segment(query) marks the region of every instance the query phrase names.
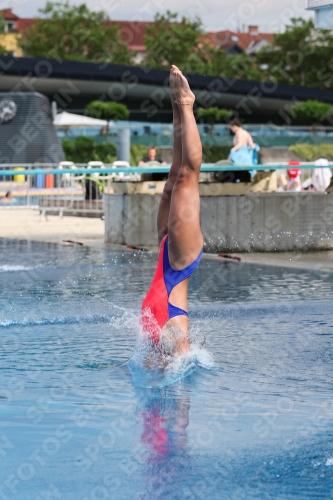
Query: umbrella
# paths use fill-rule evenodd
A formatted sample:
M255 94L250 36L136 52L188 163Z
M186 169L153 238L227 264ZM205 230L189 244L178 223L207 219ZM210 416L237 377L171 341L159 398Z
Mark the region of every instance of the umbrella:
M100 126L98 127L106 126L108 122L106 120L102 120L89 117L81 115L70 113L64 111L64 112L57 114L53 122L56 128L62 129L66 129L80 127L94 127ZM114 125L111 121L109 125Z

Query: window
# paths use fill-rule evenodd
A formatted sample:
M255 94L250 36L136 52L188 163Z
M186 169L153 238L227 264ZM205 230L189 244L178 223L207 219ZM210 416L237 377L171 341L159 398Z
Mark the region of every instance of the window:
M6 22L6 29L5 27L6 32L11 32L15 30L15 23L10 21L11 22Z

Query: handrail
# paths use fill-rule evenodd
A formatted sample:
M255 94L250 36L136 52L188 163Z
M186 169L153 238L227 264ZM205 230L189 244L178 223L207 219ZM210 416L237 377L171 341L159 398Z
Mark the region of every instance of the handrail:
M120 167L112 168L108 167L102 168L94 168L56 169L40 169L42 168L19 170L1 170L2 165L0 165L0 176L10 176L25 175L52 174L56 175L69 174L77 175L78 174L85 174L90 175L95 173L106 174L116 174L123 173L127 174L158 173L168 173L170 170L170 165L158 167ZM313 163L302 162L298 165L293 166L286 163L275 164L245 165L226 165L204 164L201 167L201 172L214 172L242 170L270 171L283 170L290 168L311 169L317 168L319 167ZM333 168L333 162L329 162L328 168Z

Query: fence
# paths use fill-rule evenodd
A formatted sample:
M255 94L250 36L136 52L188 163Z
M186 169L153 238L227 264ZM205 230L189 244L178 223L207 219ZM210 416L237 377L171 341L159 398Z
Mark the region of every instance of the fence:
M144 167L130 167L107 165L93 169L86 164L80 164L70 168L59 168L59 165L41 165L23 164L15 167L11 164L1 164L0 169L0 209L27 208L32 208L40 210L42 214L67 214L93 216L98 217L104 215L104 208L103 193L112 193L116 189L120 192L126 192L120 188L127 183L131 183L133 193L144 192L132 187L139 186L142 174L163 173L168 173L171 165ZM253 170L254 166L246 166L202 164L201 173ZM272 163L265 165L255 165L256 172L285 170L291 165L286 163ZM306 170L317 168L313 163L302 162L296 167ZM244 194L240 189L232 194ZM234 187L239 186L243 183L236 183ZM333 168L333 161L328 166Z
M57 214L61 216L66 213L77 215L102 216L104 212L104 206L102 196L104 190L111 189L111 183L115 177L115 173L109 174L102 173L102 169L90 169L85 165L80 168L58 168L58 165L39 166L31 165L22 165L13 169L11 165L0 165L0 209L11 209L30 208L40 210L42 215L49 214Z

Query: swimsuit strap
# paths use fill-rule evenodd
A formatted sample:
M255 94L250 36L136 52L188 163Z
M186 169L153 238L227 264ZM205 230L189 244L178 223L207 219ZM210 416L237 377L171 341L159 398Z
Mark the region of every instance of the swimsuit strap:
M203 249L200 253L196 260L189 265L185 268L181 270L176 270L172 268L170 262L169 258L168 245L168 235L164 241L164 254L163 259L164 279L168 294L170 297L171 292L178 284L191 276L198 265L202 257Z

